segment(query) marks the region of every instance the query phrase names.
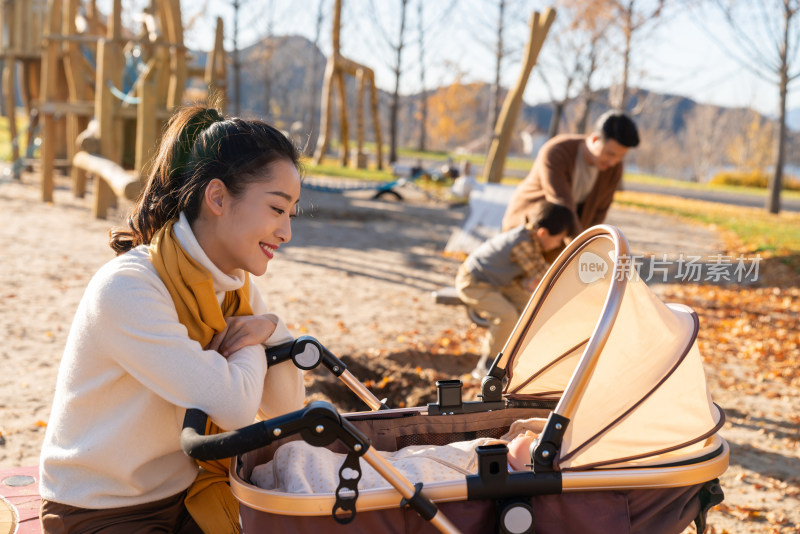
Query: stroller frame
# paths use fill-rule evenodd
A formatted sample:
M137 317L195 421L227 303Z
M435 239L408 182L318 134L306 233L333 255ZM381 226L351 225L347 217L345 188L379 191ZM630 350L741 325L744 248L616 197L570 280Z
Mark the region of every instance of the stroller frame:
M507 448L503 445L478 448L479 472L458 481L426 483L413 484L376 452L367 436L357 426L364 413L340 415L330 404L318 401L290 414L221 434L202 436L207 416L197 410L187 410L181 444L188 455L201 460L231 457L230 486L238 501L254 510L284 515L311 516L331 514L341 523L354 519L356 512L396 508L400 497L402 506L409 506L441 532L459 532L456 526L437 510L437 503L492 499L507 503L501 510L500 532L533 532L533 512L524 500L533 496L611 490L662 489L704 484L701 508L695 520L699 532L705 531L705 512L723 499L716 478L728 468L729 446L716 432L708 436L699 451L670 455L668 463L645 462L633 467L562 471L553 463L567 428L613 326L622 301L626 280L615 272L599 320L585 346L576 369L554 409L550 413L546 402L503 398L503 388L510 357L524 338L529 318L537 312L547 294L547 290L571 258L588 243L599 238L611 238L617 258L629 254L628 242L616 228L603 225L588 229L565 249L544 277L508 341L481 382L482 400L462 402L459 380L437 382L438 400L426 407L390 410L347 372L345 366L313 338L305 337L266 353L271 364L290 359L301 369L310 369L322 362L383 418L424 418L445 421L470 414L493 412L492 417L521 410L547 416L538 439L531 446L532 471L508 472L506 460ZM358 466L359 456L380 473L394 488L357 490L356 482L349 484L340 476L340 486L335 494L290 495L254 487L240 474L245 453L276 444L289 436L296 435L313 446L327 446L338 440L348 454L345 465ZM356 496L346 497L343 488ZM520 520L520 512L531 516Z

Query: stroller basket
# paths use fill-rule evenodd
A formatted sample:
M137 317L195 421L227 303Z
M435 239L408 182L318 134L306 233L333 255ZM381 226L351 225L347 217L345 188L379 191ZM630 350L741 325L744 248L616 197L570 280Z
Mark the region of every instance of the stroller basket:
M481 401L461 401L459 381L439 381L438 401L426 407L378 410L340 415L328 403L313 403L298 412L222 435L191 438L197 445L184 447L192 456L232 457L230 483L239 504L243 532L424 532L581 533L585 532L680 533L692 520L703 533L707 509L723 500L717 479L728 467L729 447L717 433L724 420L723 411L711 401L696 343L697 317L688 307L663 304L623 261L630 257L627 242L616 228L601 225L585 231L558 257L537 288L506 345L483 380ZM499 438L517 421L525 419L539 436L532 444L530 470L509 471L505 445L477 447L477 472L455 479L427 481L408 480L375 451L394 451L410 445L442 445L479 438ZM271 460L280 445L299 439L344 455L336 492L298 493L257 487L250 482L254 468ZM388 481L385 487L360 489L343 474L348 467L360 473L366 462ZM187 425L202 432L203 421Z

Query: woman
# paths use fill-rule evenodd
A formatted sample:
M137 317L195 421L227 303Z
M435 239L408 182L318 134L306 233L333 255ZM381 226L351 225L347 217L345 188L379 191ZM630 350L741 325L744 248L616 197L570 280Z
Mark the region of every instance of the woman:
M257 415L271 417L302 407L304 392L301 372L288 364L268 369L263 347L292 339L284 323L268 309L249 277L263 275L280 246L288 242L301 188L298 151L282 133L261 121L222 117L216 109L194 106L180 110L168 124L143 193L129 217L127 229L111 232L110 246L119 255L96 272L81 300L66 344L40 462L41 518L44 532L154 532L203 531L225 532L238 530L236 503L225 484L225 477L213 464L201 469L180 448L179 436L185 408L200 408L223 430L249 425Z

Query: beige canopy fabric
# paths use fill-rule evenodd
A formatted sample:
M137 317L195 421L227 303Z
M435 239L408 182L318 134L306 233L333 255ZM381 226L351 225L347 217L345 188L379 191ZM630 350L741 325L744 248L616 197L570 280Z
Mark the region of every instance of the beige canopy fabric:
M518 323L516 335L512 334L504 360L509 379L505 392L509 398L534 399L561 399L555 412L570 419L556 463L561 470L583 469L595 466L624 466L657 456L684 456L694 450L702 451L706 441L721 425L722 413L712 401L707 386L701 357L695 341L698 325L696 315L686 306L664 304L630 268L627 243L619 230L608 225L587 230L559 258L550 269L556 271L552 279L545 278ZM598 354L583 354L588 346L596 346L608 324L611 332ZM588 368L589 377L579 377L580 359L596 357L595 365ZM573 413L562 413L564 406L575 405ZM565 396L578 395L570 404ZM617 312L615 302L620 296L621 300Z

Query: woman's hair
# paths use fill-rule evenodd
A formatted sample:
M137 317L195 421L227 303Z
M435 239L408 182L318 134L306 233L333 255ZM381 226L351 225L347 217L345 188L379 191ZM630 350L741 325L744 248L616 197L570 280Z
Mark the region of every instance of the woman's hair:
M299 149L281 132L263 121L223 117L217 109L200 105L183 107L170 119L162 138L144 189L127 219L127 227L110 231L110 246L119 256L140 244L148 244L160 228L183 211L190 223L198 216L207 185L214 178L219 178L234 197L240 195L248 184L262 178L264 169L275 162L285 160L300 169Z

